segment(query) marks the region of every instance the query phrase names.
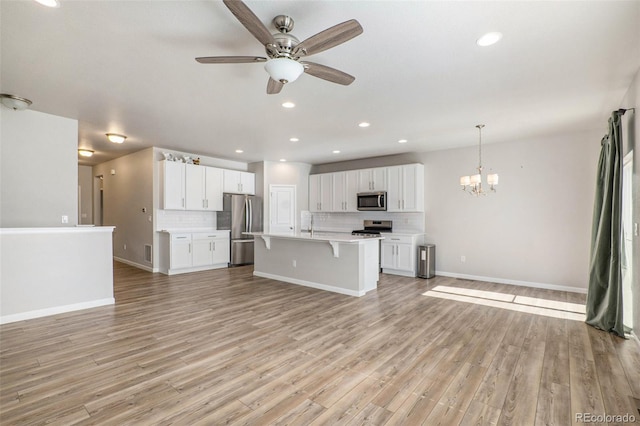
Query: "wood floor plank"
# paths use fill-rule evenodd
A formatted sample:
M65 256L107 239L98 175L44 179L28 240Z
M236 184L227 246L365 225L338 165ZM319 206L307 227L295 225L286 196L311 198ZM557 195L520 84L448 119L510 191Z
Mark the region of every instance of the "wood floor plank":
M636 341L619 339L576 321L551 318L472 303L422 296L438 285L454 287L463 293L468 289L584 304L584 295L443 277L427 280L381 274L378 289L357 298L255 277L251 266L171 276L150 273L116 262L114 266L115 305L0 325L0 424L159 424L279 424L283 425L336 424L415 425L430 424L568 424L575 412L609 413L633 409L640 392L640 348Z

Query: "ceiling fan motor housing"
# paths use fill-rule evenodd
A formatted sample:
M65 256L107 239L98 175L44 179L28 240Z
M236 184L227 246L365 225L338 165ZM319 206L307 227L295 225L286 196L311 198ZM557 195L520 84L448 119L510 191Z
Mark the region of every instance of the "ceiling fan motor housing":
M284 15L278 15L273 20L274 26L278 29L278 33L272 34L276 45L269 45L265 46L266 53L271 58L287 57L293 59L291 53L296 46L300 43L299 39L290 33L295 23L291 17Z

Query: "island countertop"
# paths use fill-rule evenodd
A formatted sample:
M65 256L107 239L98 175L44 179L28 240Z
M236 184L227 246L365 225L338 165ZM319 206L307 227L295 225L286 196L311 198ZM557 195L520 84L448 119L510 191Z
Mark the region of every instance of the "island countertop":
M299 231L295 232L282 233L266 232L246 232L242 234L251 235L258 237L264 237L313 241L325 242L330 241L344 243L359 243L372 240L381 240L385 238L381 236L352 235L348 233L330 232L316 231L312 233L305 231Z

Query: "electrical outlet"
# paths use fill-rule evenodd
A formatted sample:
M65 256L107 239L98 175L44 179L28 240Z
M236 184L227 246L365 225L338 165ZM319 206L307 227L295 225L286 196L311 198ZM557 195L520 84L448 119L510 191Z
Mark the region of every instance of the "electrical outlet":
M148 217L148 221L151 222L152 222L152 217L150 214Z
M127 250L127 246L125 243L123 246L124 251L125 250Z
M61 219L61 223L65 224L68 223L69 220L67 215L62 215Z
M463 263L467 262L466 261L466 256L462 255L460 258L460 261Z
M298 267L297 266L297 261L294 259L292 263L294 268Z

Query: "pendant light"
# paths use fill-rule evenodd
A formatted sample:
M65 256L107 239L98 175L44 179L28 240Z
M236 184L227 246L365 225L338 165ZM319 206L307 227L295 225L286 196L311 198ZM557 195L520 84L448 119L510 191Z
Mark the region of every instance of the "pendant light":
M477 196L482 195L487 195L488 191L484 190L482 186L482 174L483 170L482 161L482 130L485 126L483 123L475 126L479 131L479 164L477 168L477 173L473 175L460 177L460 184L462 187L463 191L468 192L469 194ZM495 187L499 181L498 173L487 174L487 183L489 186L489 191L496 192Z

